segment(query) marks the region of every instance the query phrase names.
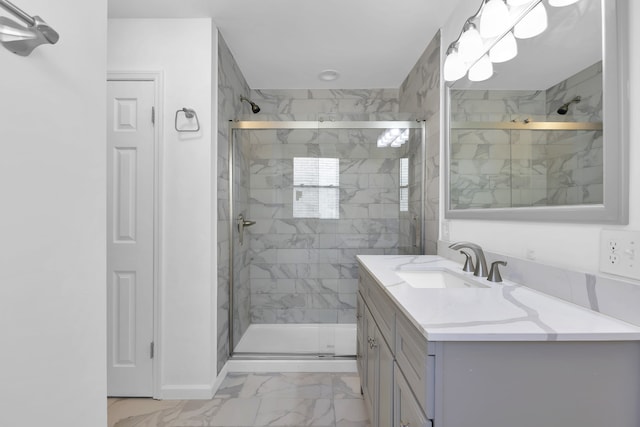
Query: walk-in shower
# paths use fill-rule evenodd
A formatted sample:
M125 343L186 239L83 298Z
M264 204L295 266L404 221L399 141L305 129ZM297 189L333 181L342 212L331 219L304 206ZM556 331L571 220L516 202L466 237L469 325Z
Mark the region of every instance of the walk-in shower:
M417 254L423 252L424 123L420 121L297 121L257 122L245 121L230 123L229 166L230 224L229 348L232 356L241 357L271 356L326 357L354 356L356 352L356 296L358 283L357 254Z

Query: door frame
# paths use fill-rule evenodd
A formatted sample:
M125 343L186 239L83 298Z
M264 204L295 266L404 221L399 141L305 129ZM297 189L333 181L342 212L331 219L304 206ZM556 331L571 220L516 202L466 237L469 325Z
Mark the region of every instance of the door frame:
M155 116L153 136L154 142L153 211L153 265L153 332L154 354L152 365L153 398L158 399L162 398L161 363L163 353L161 340L162 298L162 240L162 201L163 187L162 182L163 170L162 166L163 152L163 143L162 139L163 131L163 98L164 76L162 71L107 71L107 81L149 81L154 83L155 111Z

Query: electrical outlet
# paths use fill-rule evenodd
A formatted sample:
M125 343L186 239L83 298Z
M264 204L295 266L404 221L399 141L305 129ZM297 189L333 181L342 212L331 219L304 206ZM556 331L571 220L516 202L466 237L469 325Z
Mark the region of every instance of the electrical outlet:
M602 230L601 234L600 255L600 271L612 274L640 280L640 232L636 231L616 230Z

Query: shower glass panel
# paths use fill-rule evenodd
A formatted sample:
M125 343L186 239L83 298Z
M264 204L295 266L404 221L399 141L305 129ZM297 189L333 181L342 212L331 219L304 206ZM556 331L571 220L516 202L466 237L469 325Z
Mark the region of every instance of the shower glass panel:
M238 122L232 124L230 154L232 224L230 310L232 329L230 347L234 356L260 355L351 356L356 355L356 298L358 279L357 254L422 254L423 180L423 123L414 121L356 122L315 122Z

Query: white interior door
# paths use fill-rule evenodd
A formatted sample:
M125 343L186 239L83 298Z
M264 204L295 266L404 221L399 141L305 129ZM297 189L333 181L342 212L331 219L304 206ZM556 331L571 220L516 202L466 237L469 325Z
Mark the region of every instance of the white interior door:
M153 396L153 355L154 221L154 134L152 118L156 85L151 81L108 81L107 133L108 181L107 225L108 257L107 265L108 329L108 396Z

